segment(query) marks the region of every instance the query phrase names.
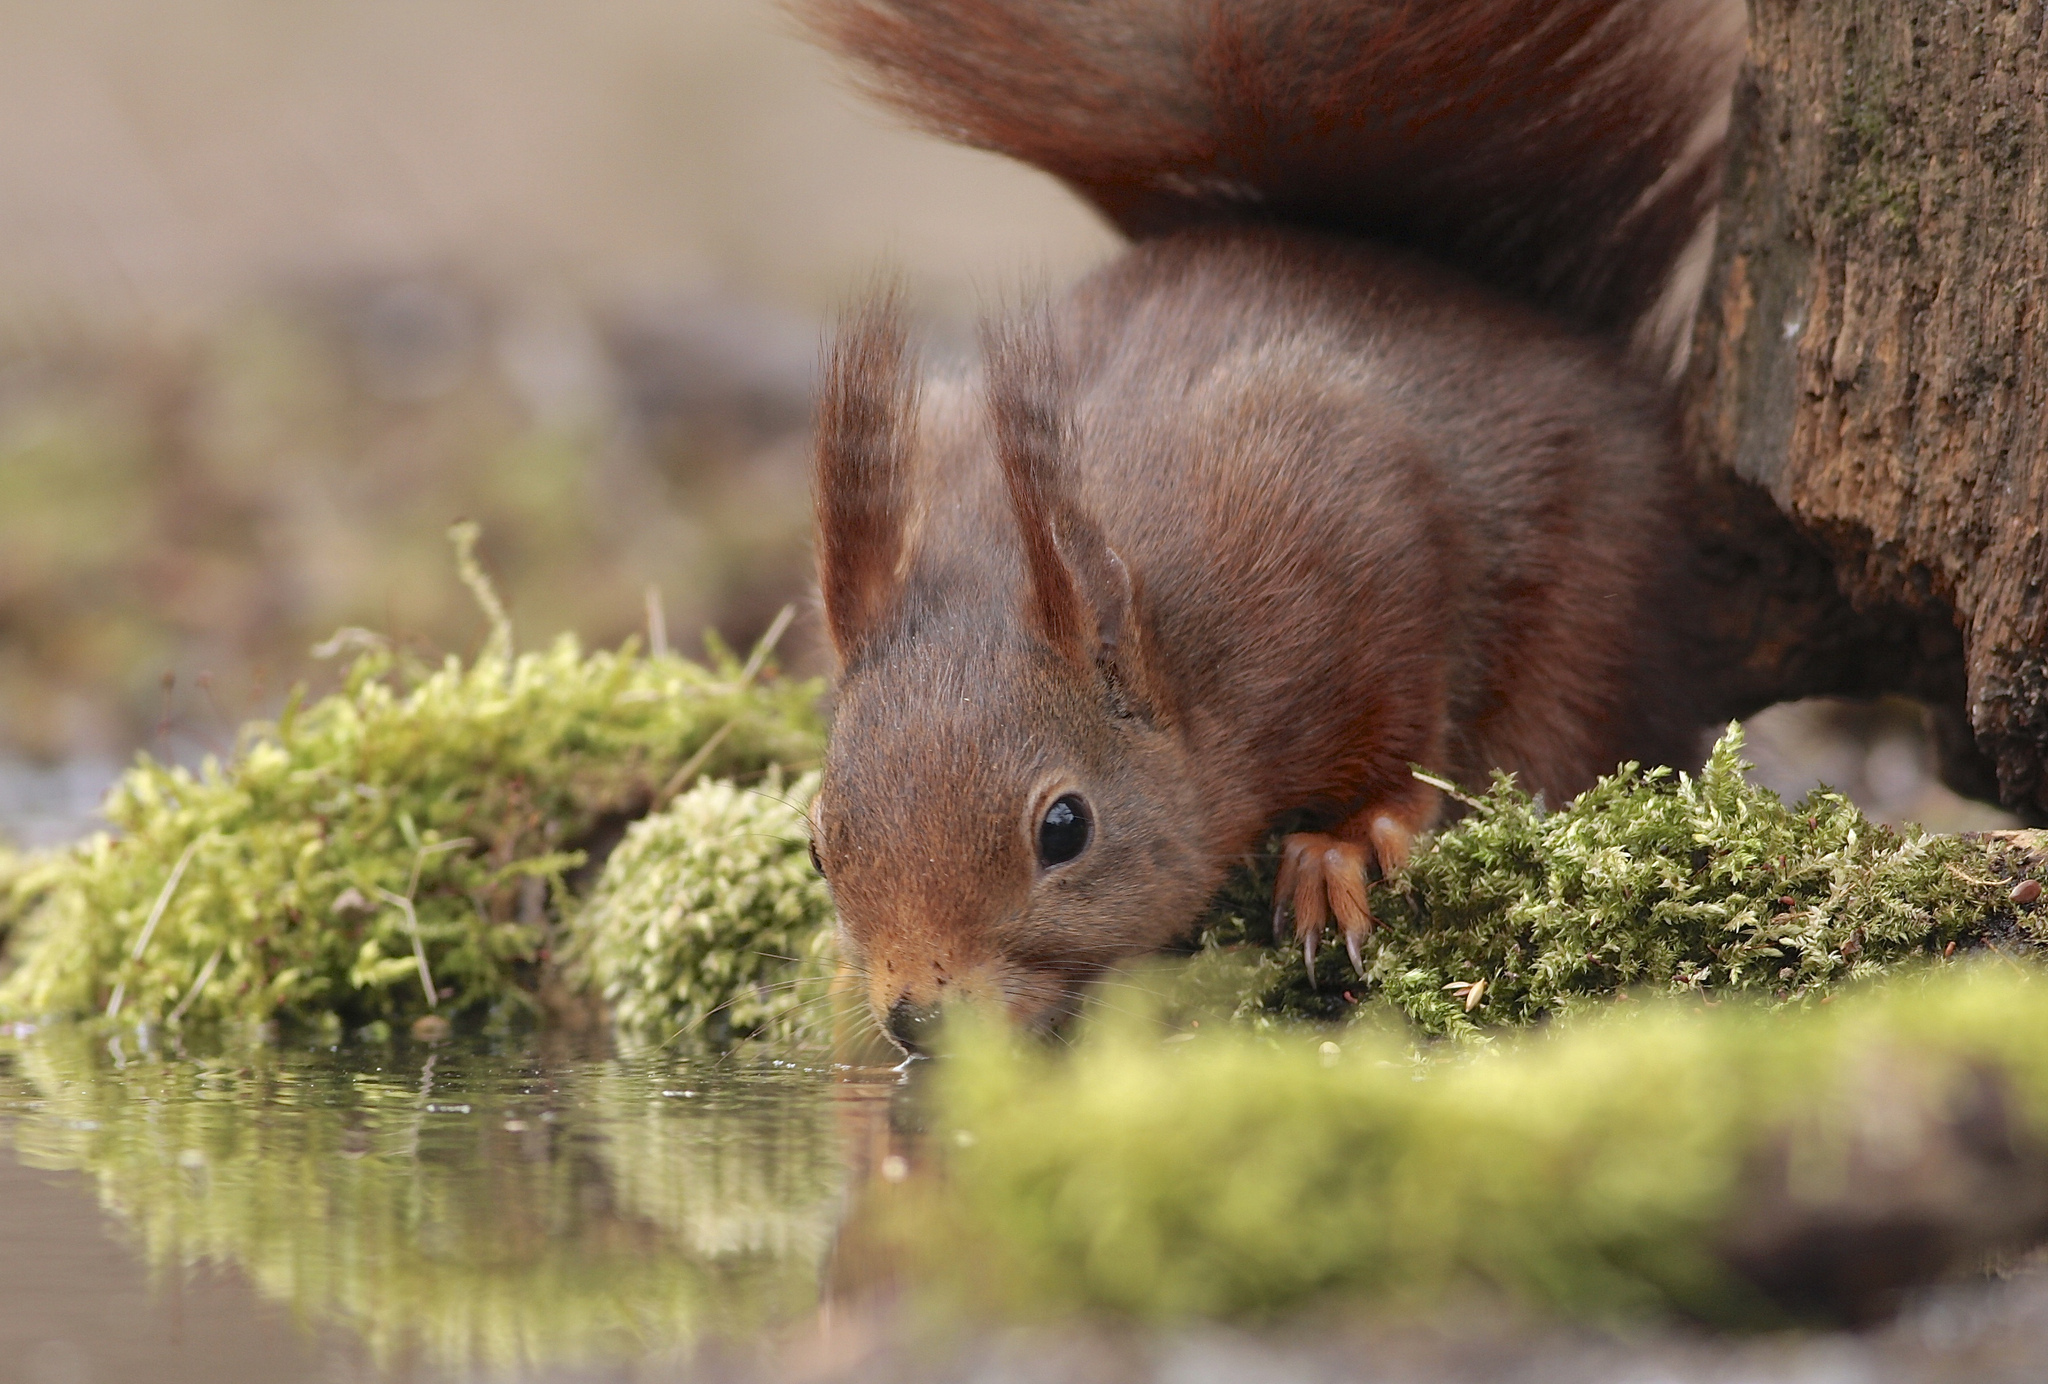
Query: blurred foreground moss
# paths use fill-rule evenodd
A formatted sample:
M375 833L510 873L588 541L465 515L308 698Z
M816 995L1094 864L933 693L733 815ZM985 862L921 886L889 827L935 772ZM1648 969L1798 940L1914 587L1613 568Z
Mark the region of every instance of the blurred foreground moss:
M1246 967L1240 1018L1344 1018L1367 1000L1383 997L1426 1034L1462 1036L1564 1014L1623 995L1756 993L1784 1003L1815 1000L1838 986L1992 939L2033 947L2048 939L2041 908L2016 905L2009 895L2015 877L2040 865L2023 840L1971 839L1874 825L1842 794L1819 788L1794 805L1746 779L1740 728L1731 725L1698 775L1626 765L1559 811L1549 811L1503 776L1479 799L1455 793L1467 815L1418 851L1406 870L1370 894L1381 928L1365 949L1366 974L1354 975L1341 947L1323 947L1312 978L1300 955L1257 949ZM1203 941L1213 949L1264 943L1271 922L1270 866L1240 872L1204 924Z
M388 1046L309 1052L246 1044L194 1059L123 1050L73 1025L0 1040L0 1136L28 1166L84 1173L153 1269L170 1276L204 1263L240 1271L262 1296L290 1305L309 1322L337 1321L361 1333L379 1360L415 1356L465 1376L684 1351L705 1338L743 1339L811 1309L844 1194L831 1081L791 1065L590 1057L531 1048Z
M30 1017L100 1015L167 1024L283 1019L352 1025L399 1022L430 1012L510 1017L535 1005L570 905L565 878L605 836L700 775L749 775L815 760L823 731L815 708L820 684L769 677L727 655L709 669L669 655L583 651L567 636L542 653L515 654L508 620L469 556L475 530L457 530L462 572L494 623L476 660L418 667L366 634L340 692L307 705L294 701L275 725L247 729L237 755L192 772L143 758L118 781L103 809L119 830L28 863L15 887L40 896L8 945L18 964L0 985L0 1013Z
M926 1187L906 1252L922 1256L936 1290L980 1310L1033 1314L1106 1311L1152 1319L1265 1316L1329 1300L1402 1309L1485 1297L1598 1318L1669 1314L1722 1325L1765 1325L1808 1316L1857 1319L1888 1308L1896 1291L2048 1232L2048 981L2007 962L1907 979L1802 1012L1673 1004L1615 1009L1481 1050L1444 1049L1420 1064L1398 1035L1288 1031L1273 1039L1214 1028L1167 1042L1126 1024L1056 1057L980 1033L938 1075L947 1171Z

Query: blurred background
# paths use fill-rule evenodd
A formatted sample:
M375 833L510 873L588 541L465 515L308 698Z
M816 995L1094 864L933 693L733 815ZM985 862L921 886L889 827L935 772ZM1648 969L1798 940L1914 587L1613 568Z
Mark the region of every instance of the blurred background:
M900 271L937 347L964 341L978 306L1026 287L1063 284L1115 248L1103 226L1045 177L900 130L857 100L768 0L72 0L63 6L0 0L0 621L0 840L41 846L85 831L104 785L138 749L185 762L230 749L238 722L274 713L292 684L332 678L310 648L342 625L367 625L427 650L472 650L482 631L442 534L459 517L482 522L485 554L527 647L567 629L601 645L647 629L651 594L673 642L688 651L707 627L744 646L809 585L805 418L819 341L832 312L880 269ZM1804 704L1767 713L1751 729L1760 777L1785 792L1833 782L1882 816L1953 828L2001 825L2001 815L1940 791L1913 706ZM822 662L808 618L784 647L799 668Z

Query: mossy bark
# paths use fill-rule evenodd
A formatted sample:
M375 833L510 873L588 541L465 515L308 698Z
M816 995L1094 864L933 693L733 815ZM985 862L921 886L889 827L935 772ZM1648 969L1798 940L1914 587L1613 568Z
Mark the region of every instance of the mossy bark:
M1930 704L1950 783L2048 821L2048 389L2048 357L2039 338L2048 286L2048 2L2034 0L1752 0L1749 54L1735 97L1721 235L1698 322L1686 386L1687 441L1710 493L1706 538L1718 595L1707 634L1724 715L1790 696L1906 692Z

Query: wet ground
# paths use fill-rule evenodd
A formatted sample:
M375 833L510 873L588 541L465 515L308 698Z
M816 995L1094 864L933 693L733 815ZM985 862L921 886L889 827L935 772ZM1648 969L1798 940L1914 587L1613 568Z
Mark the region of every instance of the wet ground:
M280 1044L184 1054L62 1030L0 1035L0 1382L79 1384L101 1381L645 1380L1215 1384L1363 1380L1426 1384L1893 1384L2048 1379L2048 1274L2026 1269L1933 1292L1875 1330L1728 1340L1667 1329L1618 1333L1562 1328L1478 1304L1422 1324L1340 1312L1257 1332L1211 1327L1135 1332L1074 1323L934 1334L878 1310L886 1268L851 1249L862 1186L899 1176L914 1149L915 1095L892 1070L836 1070L798 1057L626 1053L554 1038L334 1048Z

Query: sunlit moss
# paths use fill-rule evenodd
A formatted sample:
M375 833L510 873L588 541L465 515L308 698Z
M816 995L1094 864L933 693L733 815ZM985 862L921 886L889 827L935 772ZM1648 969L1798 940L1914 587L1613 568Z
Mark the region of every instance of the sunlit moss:
M816 683L767 678L729 658L712 668L632 650L586 654L568 637L541 653L515 654L504 614L468 555L474 530L457 531L464 574L494 620L493 635L475 661L416 667L367 634L340 693L288 709L275 725L249 728L235 757L192 772L144 758L121 777L102 810L117 827L37 865L44 896L9 944L19 966L0 985L0 1011L19 1016L107 1014L155 1024L291 1019L356 1024L402 1021L426 1012L509 1015L529 1006L559 938L568 875L599 828L639 815L699 774L746 775L815 759L821 738Z
M940 1072L946 1175L931 1181L909 1250L934 1266L934 1289L978 1308L1030 1313L1106 1311L1148 1318L1265 1316L1331 1298L1393 1306L1446 1303L1479 1291L1548 1310L1605 1317L1669 1314L1732 1325L1784 1321L1783 1310L1737 1269L1736 1247L1761 1213L1854 1224L1865 1174L1909 1156L1927 1177L1947 1171L1928 1154L1957 1112L1990 1101L2020 1157L2038 1157L2048 1137L2048 991L2039 977L2007 971L1894 979L1876 990L1797 1013L1753 1005L1616 1007L1479 1051L1446 1049L1419 1063L1398 1036L1293 1030L1266 1037L1216 1027L1162 1044L1155 1033L1114 1026L1063 1054L1019 1050L984 1033ZM944 1267L972 1260L971 1278Z
M590 989L605 1003L619 1029L648 1039L699 1034L719 1043L734 1035L825 1036L820 1020L834 961L831 895L808 859L806 810L818 784L815 772L786 785L774 774L754 789L723 782L704 783L667 808L635 824L609 860L592 896L576 917L565 973L571 984Z
M844 1188L827 1080L791 1069L706 1069L513 1051L370 1049L339 1057L248 1045L196 1060L128 1052L116 1061L102 1038L62 1026L0 1044L0 1108L11 1114L13 1153L31 1166L86 1173L153 1269L174 1273L203 1263L231 1268L311 1322L335 1321L360 1333L378 1359L422 1355L442 1369L491 1372L682 1351L709 1337L743 1338L811 1309Z
M1482 798L1463 798L1466 816L1417 853L1409 868L1370 896L1382 926L1365 951L1366 975L1356 976L1340 946L1322 949L1313 985L1298 953L1262 957L1250 978L1242 1016L1342 1018L1368 999L1386 998L1427 1034L1472 1035L1485 1026L1518 1025L1625 994L1751 992L1797 1002L1992 935L2030 944L2045 939L2040 910L2015 907L2008 896L2014 870L2027 862L1996 843L1873 825L1842 795L1821 788L1794 805L1745 779L1740 729L1731 726L1698 776L1629 766L1552 813L1503 778ZM1205 927L1210 946L1232 946L1269 935L1271 868L1236 879Z

